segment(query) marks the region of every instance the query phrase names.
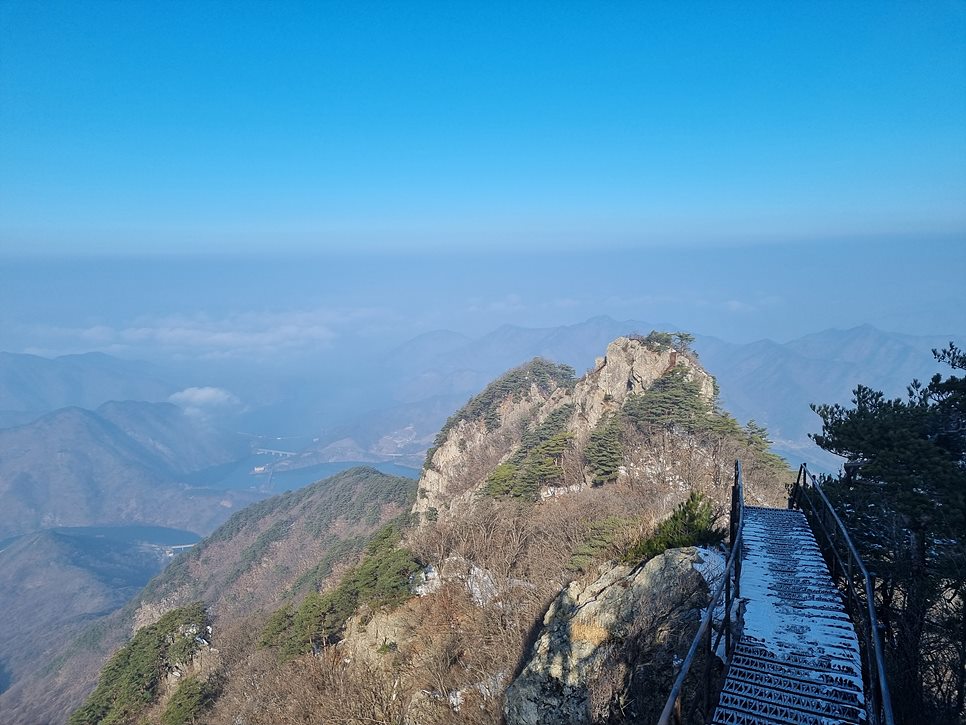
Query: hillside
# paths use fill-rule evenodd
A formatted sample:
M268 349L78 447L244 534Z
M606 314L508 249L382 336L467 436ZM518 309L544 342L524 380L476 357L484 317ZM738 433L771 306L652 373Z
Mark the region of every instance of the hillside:
M8 703L18 698L18 684L39 676L40 670L60 654L65 641L73 639L93 620L113 612L138 592L166 563L163 548L156 546L149 546L121 535L83 530L40 531L22 537L0 551L0 609L5 614L0 620L0 670L5 674L0 685L0 710L5 710Z
M298 602L356 561L375 531L406 513L412 504L415 482L410 479L385 475L369 468L356 468L295 491L267 499L240 511L190 551L181 555L120 611L97 621L55 661L49 671L0 696L0 706L13 723L63 722L66 713L76 708L95 683L97 672L111 652L135 630L156 623L167 611L199 601L204 602L220 635L219 646L230 651L233 645L225 641L238 636L237 627L248 628L249 617L255 618L249 628L258 632L266 614L286 602Z
M177 407L164 403L109 403L97 412L78 408L65 408L48 414L24 426L0 430L0 538L58 526L135 523L185 528L201 533L208 532L239 507L259 498L251 492L190 489L179 481L183 472L195 466L228 461L239 455L238 444L203 430Z
M342 544L319 548L321 537L304 523L310 509L301 492L266 501L238 514L191 555L180 560L147 588L139 603L135 621L149 624L166 609L196 598L209 602L214 617L212 643L222 663L205 681L213 689L203 719L211 724L389 722L498 723L504 715L504 693L530 658L530 646L551 603L571 590L582 602L584 587L608 586L607 607L626 607L622 592L669 588L652 613L655 617L682 584L698 602L705 585L693 574L701 556L692 548L666 559L664 549L717 540L735 457L745 462L748 500L771 504L782 502L790 475L784 464L769 453L763 430L742 426L716 407L716 383L688 349L688 336L659 335L613 340L591 371L578 380L570 367L537 359L498 378L447 420L430 449L412 508L415 523L399 532L406 518L370 539L362 558L337 554L344 567L333 567L333 554ZM637 644L654 651L655 662L670 662L688 626L681 620L680 639L669 643L642 632ZM297 572L278 562L275 551L291 561L295 551L303 552ZM625 698L631 680L613 684L607 697ZM362 511L338 523L327 513L330 528L350 527ZM150 723L163 702L143 712ZM374 528L349 537L360 544ZM611 636L602 629L593 646L591 650ZM654 703L634 701L643 713ZM571 611L562 603L553 617ZM609 657L626 657L611 646ZM375 476L365 469L350 474Z
M109 402L94 411L74 407L57 410L20 427L0 430L0 541L19 536L0 551L0 609L10 615L0 623L0 668L4 673L0 706L6 714L12 703L34 698L28 686L73 637L92 621L110 614L136 594L168 561L162 548L142 543L157 533L136 524L186 528L203 534L222 522L235 510L262 497L256 492L204 490L184 485L183 475L198 467L234 460L244 454L245 442L211 429L169 403ZM198 538L186 530L172 543L185 544Z
M317 589L364 548L370 536L384 525L409 511L416 486L412 479L387 475L368 467L357 467L303 488L256 503L239 512L153 580L139 598L137 624L150 620L157 605L180 605L203 600L217 616L237 616L261 610Z
M244 458L249 452L248 442L240 436L224 432L204 423L173 404L126 400L106 402L95 410L99 417L111 423L149 452L158 463L176 475L189 473Z

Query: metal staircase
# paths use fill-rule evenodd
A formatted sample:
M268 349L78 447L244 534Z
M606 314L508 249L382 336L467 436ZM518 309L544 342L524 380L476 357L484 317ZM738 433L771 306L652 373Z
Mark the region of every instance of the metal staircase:
M857 636L803 514L797 511L748 507L745 519L742 590L745 601L742 636L734 652L712 721L717 725L743 725L747 723L825 723L831 721L858 725L865 720L861 665Z
M893 725L892 713L872 599L872 582L843 526L815 479L802 467L787 510L744 506L741 466L736 462L732 502L731 547L723 581L717 586L658 723L708 722L714 725L819 725L844 724ZM700 712L682 713L681 697L692 664L703 649L704 673ZM718 658L724 661L723 678L714 676ZM740 639L732 630L740 619Z

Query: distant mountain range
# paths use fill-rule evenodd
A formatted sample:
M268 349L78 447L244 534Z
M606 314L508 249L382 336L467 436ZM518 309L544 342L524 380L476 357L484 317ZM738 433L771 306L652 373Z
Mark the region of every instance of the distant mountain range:
M297 457L286 462L278 470L336 461L371 462L389 461L419 467L425 450L446 418L492 379L509 368L538 356L571 365L580 373L590 367L607 342L625 333L678 329L672 324L633 320L618 321L602 315L568 327L533 328L505 325L476 338L448 330L431 331L381 354L345 354L328 361L325 371L303 371L300 379L266 380L264 376L239 376L230 386L246 404L243 415L232 423L264 435L298 435L317 439ZM847 330L827 330L783 343L767 340L738 344L699 334L693 346L720 383L722 406L744 423L751 418L768 427L777 451L794 463L804 460L825 469L836 469L839 462L813 445L807 435L818 431L820 420L809 410L810 403L849 402L851 391L859 382L900 396L913 378L926 379L939 369L930 355L931 348L946 346L947 337L894 334L867 325ZM122 360L98 353L49 358L0 352L0 427L28 422L67 404L93 409L112 399L165 400L179 387L164 381L180 377L150 363ZM163 443L147 445L157 456ZM117 426L117 414L101 411ZM143 428L141 413L129 419Z
M419 459L414 440L426 445L450 413L493 378L507 369L538 356L572 365L579 373L593 365L595 356L616 336L653 330L676 330L674 325L597 317L575 325L549 328L528 328L506 325L475 339L450 331L435 331L415 338L385 355L377 373L367 372L367 387L383 383L386 398L395 402L392 408L367 411L356 420L328 432L304 457L305 461L336 460L350 450L354 460L389 460L401 457L413 465ZM811 403L847 403L857 383L884 390L888 396L902 395L913 378L926 379L939 370L930 349L944 346L950 339L936 336L915 336L886 332L867 325L847 330L828 330L783 343L766 340L749 343L730 343L711 336L697 335L694 346L706 368L717 377L721 390L721 405L743 423L751 419L767 426L777 451L795 465L802 460L826 470L837 469L839 462L809 441L808 434L819 432L821 420L808 408ZM395 451L390 449L392 440L401 441Z
M146 362L125 360L101 353L90 353L49 358L19 353L0 352L0 427L26 423L45 413L64 407L75 406L91 409L111 400L163 401L178 390L177 386L163 380L161 372L154 366Z
M704 364L715 373L721 387L723 406L742 421L752 418L767 426L778 452L794 463L802 460L832 469L838 466L837 459L820 450L807 438L808 434L821 432L821 420L808 408L811 403L848 403L855 386L862 384L884 391L889 397L902 396L913 379L926 380L942 368L931 355L931 349L944 347L949 341L947 337L926 336L918 337L887 332L866 325L848 330L828 330L781 344L766 340L744 345L738 345L707 337L699 337L695 344Z
M179 408L169 403L111 402L94 411L72 406L49 413L26 425L0 430L0 539L50 527L137 523L176 527L207 533L239 507L259 498L255 493L240 491L229 492L190 488L181 482L185 473L245 456L245 442L202 426Z

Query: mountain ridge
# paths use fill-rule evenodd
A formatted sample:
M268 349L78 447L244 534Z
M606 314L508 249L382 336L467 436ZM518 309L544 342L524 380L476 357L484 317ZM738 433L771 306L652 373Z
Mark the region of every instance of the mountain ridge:
M227 516L227 509L258 496L240 491L224 492L192 490L179 481L181 472L171 465L176 449L163 454L144 442L152 440L152 431L138 434L130 417L120 414L133 408L145 417L145 422L165 421L181 431L168 431L171 444L179 439L189 458L199 459L199 442L205 435L182 411L166 403L120 403L107 406L107 415L75 406L58 409L22 426L0 430L0 538L56 526L82 526L96 524L139 523L178 527L179 523L202 533ZM201 446L209 460L230 460L238 452L214 439L209 447ZM127 424L127 432L118 423Z
M39 415L60 408L74 406L92 409L109 400L126 399L161 401L179 389L171 383L164 381L159 370L148 362L127 360L98 352L66 355L50 358L24 353L0 352L0 424L4 423L4 416L15 414Z
M722 406L742 421L753 419L769 428L779 452L794 461L806 461L820 470L836 471L840 461L812 444L807 434L819 432L819 419L810 412L810 403L847 402L856 383L873 380L889 395L903 395L909 379L926 379L938 369L929 350L946 345L947 336L915 336L881 331L870 325L845 329L830 329L782 342L764 339L741 344L706 335L695 335L694 349L722 383ZM582 371L593 366L595 357L614 337L654 329L678 329L634 320L618 321L604 315L571 325L541 328L505 325L443 352L431 346L419 348L424 335L412 339L402 346L417 364L398 364L392 354L385 356L379 377L402 381L386 389L395 407L393 427L379 423L379 410L359 416L352 428L324 434L315 450L320 460L326 458L326 446L338 438L350 438L356 442L350 449L378 460L388 451L376 452L369 443L411 425L416 439L429 439L446 417L419 409L421 402L441 394L449 402L477 394L489 381L506 370L539 355ZM406 406L412 406L410 420L404 422ZM851 347L847 343L852 336L861 340ZM458 340L447 331L444 336L453 343Z

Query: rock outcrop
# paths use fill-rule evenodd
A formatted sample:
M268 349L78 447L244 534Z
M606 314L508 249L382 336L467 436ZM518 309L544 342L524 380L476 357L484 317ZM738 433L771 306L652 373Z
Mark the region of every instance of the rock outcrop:
M568 427L577 450L582 449L594 428L606 414L618 411L629 396L644 393L660 378L676 368L683 369L688 380L695 384L710 413L714 405L715 380L688 354L667 346L654 345L637 338L620 337L609 344L604 357L597 359L594 369L574 384L558 380L553 387L531 384L524 390L509 391L497 399L493 392L501 389L501 379L492 384L453 418L430 455L419 483L419 493L412 511L422 514L456 510L466 506L485 483L487 475L518 448L526 431L546 419L555 410L572 403L576 412ZM485 396L492 399L489 421L478 414L478 401ZM571 490L578 490L591 480L582 476L569 483ZM528 370L526 366L510 373Z
M614 566L588 586L574 582L561 591L545 615L542 631L532 651L529 661L506 692L504 710L508 725L574 725L606 722L612 709L635 712L639 718L655 704L641 700L641 687L632 686L645 681L650 692L667 693L663 681L673 676L672 660L677 650L690 644L690 637L680 636L698 622L700 609L707 604L707 585L695 566L704 563L698 548L672 549L639 567Z
M534 384L527 391L516 399L512 395L499 402L495 412L499 421L493 429L482 419L460 419L434 453L419 482L418 496L413 508L414 512L424 514L432 510L456 510L466 505L484 481L487 474L506 457L506 452L519 443L524 428L533 418L558 406L565 394L559 389L547 394Z
M453 555L444 560L439 568L429 565L411 578L411 590L415 595L424 596L437 592L446 583L456 583L465 588L477 606L485 606L499 593L492 573L460 556Z
M620 408L628 396L645 392L662 376L679 366L685 370L688 379L697 384L701 398L706 402L710 411L713 402L715 385L713 377L694 361L692 357L671 347L663 348L649 345L640 339L619 337L608 345L605 356L597 359L594 370L580 381L574 389L573 398L579 407L588 430L592 429L604 414Z

